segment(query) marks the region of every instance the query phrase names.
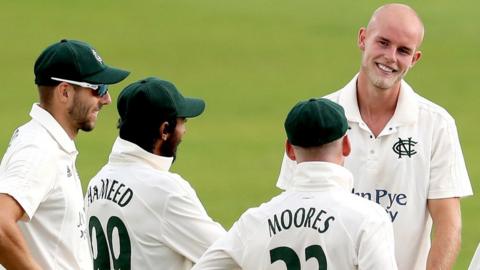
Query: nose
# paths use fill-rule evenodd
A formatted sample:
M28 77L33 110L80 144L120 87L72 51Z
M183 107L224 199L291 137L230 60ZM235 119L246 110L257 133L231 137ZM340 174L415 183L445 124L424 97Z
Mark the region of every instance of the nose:
M108 91L104 96L101 97L100 101L102 105L107 105L111 103L112 102L111 97Z
M396 53L397 49L392 46L392 47L387 48L384 53L385 58L389 61L391 62L395 62L396 60Z

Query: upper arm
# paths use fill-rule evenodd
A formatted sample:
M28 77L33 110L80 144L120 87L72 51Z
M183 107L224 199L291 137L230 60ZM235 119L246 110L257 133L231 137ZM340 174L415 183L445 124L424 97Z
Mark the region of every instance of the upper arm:
M26 144L28 145L17 145L8 154L2 164L2 171L0 177L0 192L11 196L14 200L22 209L28 218L32 218L39 205L52 188L54 184L56 176L56 170L57 162L51 150L42 148L40 145Z
M430 159L430 170L428 194L428 199L437 199L455 197L462 197L472 195L472 190L458 136L457 130L453 119L449 118L446 119L442 118L435 126Z
M210 218L203 207L198 198L187 195L176 195L168 198L164 212L165 221L163 238L170 247L194 262L198 261L201 255L219 238L225 234L224 228L219 224Z
M239 228L241 221L237 221L228 232L213 244L202 256L192 270L210 270L241 269L241 267L249 268L241 261L244 257L244 250L245 250ZM259 269L262 267L257 265Z
M241 269L237 263L233 259L230 255L223 250L219 249L214 246L208 249L206 253L201 257L199 261L191 270L210 270Z
M5 221L12 221L17 222L24 214L24 210L16 200L8 194L0 193L0 220Z

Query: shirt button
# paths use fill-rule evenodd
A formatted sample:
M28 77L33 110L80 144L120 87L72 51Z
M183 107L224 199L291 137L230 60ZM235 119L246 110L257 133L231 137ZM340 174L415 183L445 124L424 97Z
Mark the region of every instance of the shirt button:
M374 150L370 150L370 154L374 154L376 152Z
M370 138L373 138L373 135L370 135Z

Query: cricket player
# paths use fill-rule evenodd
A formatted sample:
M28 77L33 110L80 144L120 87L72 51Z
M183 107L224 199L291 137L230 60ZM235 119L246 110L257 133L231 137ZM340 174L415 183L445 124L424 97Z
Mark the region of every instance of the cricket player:
M196 117L204 111L205 103L200 99L183 97L172 83L152 77L136 82L126 87L119 96L117 106L120 117L119 124L119 135L114 144L108 162L89 183L85 199L89 235L91 239L94 269L151 269L174 270L190 269L211 244L226 232L224 228L209 217L192 187L179 175L168 171L176 157L177 148L185 134L187 118Z
M316 269L342 270L355 269L384 270L397 269L394 254L393 229L387 214L380 206L370 201L351 194L353 182L352 174L342 166L344 159L350 152L351 147L346 133L348 124L342 107L328 99L312 99L298 103L292 108L285 121L285 130L287 135L286 152L289 158L296 161L297 166L292 183L287 190L257 208L249 209L233 226L228 233L208 249L193 269L199 270L242 269L248 270L271 269Z
M387 4L376 10L370 20L367 27L362 27L358 34L358 46L362 54L360 72L342 89L326 97L344 106L349 128L348 135L352 143L352 154L345 160L345 167L351 171L355 177L352 193L382 205L394 225L396 258L400 270L450 269L455 261L461 244L461 228L460 197L473 195L460 145L454 119L442 108L417 94L403 79L406 74L420 59L422 54L419 50L424 34L424 26L417 14L412 8L402 4ZM296 164L285 154L277 186L286 189L294 183L292 177ZM429 243L433 223L433 243Z
M35 80L39 94L39 103L34 103L30 113L32 120L15 130L0 166L0 264L9 269L92 269L89 249L81 183L77 173L75 163L78 152L74 142L79 130L89 131L94 128L101 107L110 104L111 100L108 90L108 85L120 82L128 76L129 72L107 66L94 48L85 42L65 39L46 48L37 59L34 66Z

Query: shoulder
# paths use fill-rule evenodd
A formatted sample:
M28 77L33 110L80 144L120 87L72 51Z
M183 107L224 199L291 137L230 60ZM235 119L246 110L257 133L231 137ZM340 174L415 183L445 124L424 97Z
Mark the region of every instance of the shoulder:
M343 103L339 100L352 96L356 96L356 87L357 75L354 76L354 77L341 88L323 97L329 99L337 103ZM341 97L344 96L343 98Z
M30 161L38 165L53 162L50 160L56 156L58 146L47 131L34 121L31 121L21 126L14 131L5 154L3 162L20 161Z
M446 109L424 97L420 96L419 94L415 93L416 98L419 110L419 117L425 120L430 121L442 122L446 124L454 124L454 119L449 113Z
M367 199L361 197L357 195L348 193L348 196L351 200L352 204L350 205L355 209L368 215L375 216L386 216L385 214L385 210L383 207L376 203Z
M119 166L111 167L107 165L103 168L95 178L98 180L102 176L110 176L114 175L119 180L145 194L152 194L151 199L155 200L159 198L165 198L169 196L179 196L190 195L193 191L193 189L189 183L178 174L167 171L162 171L145 164L132 163L130 164L123 164L123 166Z
M238 220L238 223L254 223L258 220L262 220L267 216L274 211L276 205L283 200L284 194L287 192L284 192L279 195L274 197L269 201L263 203L255 207L252 207L248 209L242 214Z
M159 181L158 185L161 185L161 188L165 190L172 195L181 196L186 195L190 195L194 190L188 181L186 180L180 175L176 173L168 172L157 172L151 177L155 177L156 181Z
M379 233L384 230L391 231L392 229L392 224L384 208L373 202L353 194L346 194L343 196L337 196L335 201L333 202L336 206L331 213L335 218L336 223L353 242L361 241L361 237L365 232L374 233L372 234Z
M144 193L149 193L153 195L152 200L165 205L163 206L169 208L184 205L186 208L191 207L199 207L201 204L195 191L188 181L178 174L170 172L160 171L154 170L150 171L146 170L146 181L142 181L141 183Z
M40 151L51 152L52 150L52 146L56 145L55 141L46 129L41 126L38 122L34 121L29 121L29 122L19 127L14 131L10 142L10 146L21 148L26 148L39 149Z
M340 96L342 92L343 89L339 89L341 90L338 90L327 95L322 98L324 98L328 99L337 103L339 103Z
M113 165L109 163L102 168L89 182L86 193L86 198L89 206L94 204L97 200L96 196L101 199L108 198L103 191L108 191L113 190L111 194L126 192L131 193L132 201L129 205L134 205L140 211L148 211L154 213L162 213L162 216L168 209L183 208L188 209L197 208L198 199L192 187L179 175L165 171L161 171L145 165L137 163L123 164L117 164Z
M274 214L281 212L289 205L289 199L291 198L290 194L293 194L293 192L285 191L280 194L274 197L268 201L263 203L258 206L254 207L248 209L242 214L237 223L241 226L245 226L251 228L252 228L252 225L256 225L263 222Z
M338 196L336 202L338 211L337 214L343 218L347 223L360 223L366 219L383 220L387 218L386 210L378 204L369 200L350 193L346 193L341 196Z

